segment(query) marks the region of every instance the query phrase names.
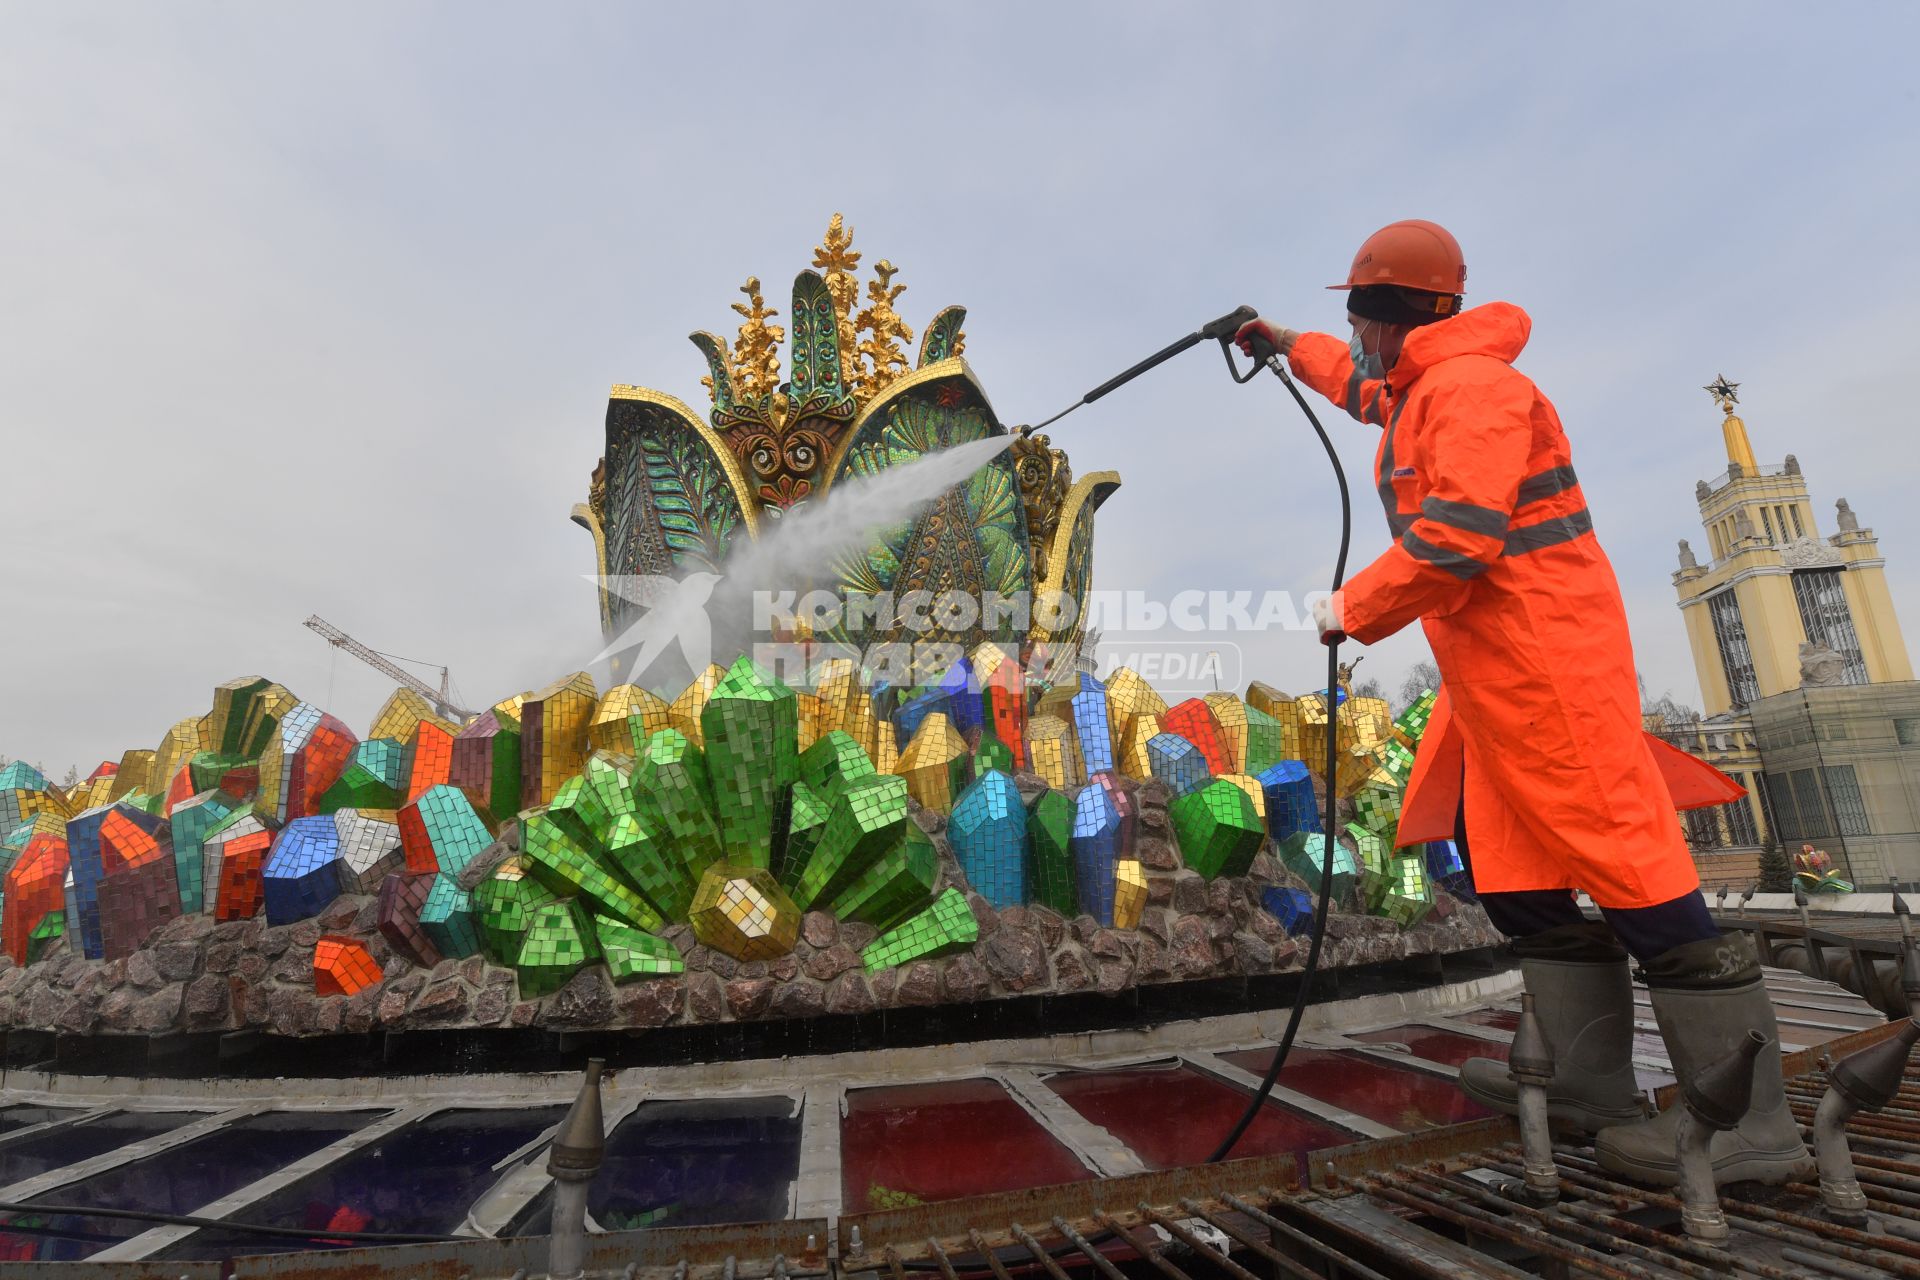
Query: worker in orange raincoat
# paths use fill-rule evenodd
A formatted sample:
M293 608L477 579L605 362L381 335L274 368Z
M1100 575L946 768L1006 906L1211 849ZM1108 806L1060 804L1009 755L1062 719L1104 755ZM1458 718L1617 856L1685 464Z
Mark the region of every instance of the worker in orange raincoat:
M1657 1018L1679 1074L1701 1070L1733 1050L1753 1026L1778 1043L1772 1007L1745 943L1723 938L1708 914L1668 789L1642 730L1635 665L1618 581L1597 540L1568 440L1552 404L1514 364L1531 334L1528 314L1504 301L1461 310L1466 270L1457 241L1433 222L1400 221L1363 243L1345 284L1352 341L1253 320L1238 336L1248 350L1255 330L1289 359L1293 374L1362 422L1381 428L1374 477L1393 543L1315 613L1324 638L1375 642L1420 619L1444 681L1436 721L1453 720L1459 754L1415 764L1420 787L1458 785L1461 846L1491 922L1510 938L1556 1058L1549 1113L1597 1133L1599 1158L1616 1172L1658 1182L1676 1181L1675 1112L1648 1121L1631 1062L1633 1019L1628 953L1643 964ZM1717 1174L1782 1182L1812 1168L1784 1096L1777 1046L1757 1073L1753 1108L1738 1128L1714 1139ZM1477 1058L1461 1068L1461 1087L1482 1102L1513 1113L1518 1103L1505 1063ZM1574 889L1590 895L1604 919L1590 923L1576 904Z

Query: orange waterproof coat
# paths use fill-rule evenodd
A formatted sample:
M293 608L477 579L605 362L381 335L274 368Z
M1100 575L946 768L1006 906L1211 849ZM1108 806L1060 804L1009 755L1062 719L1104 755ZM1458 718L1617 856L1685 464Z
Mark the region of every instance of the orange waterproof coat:
M1345 342L1326 334L1301 334L1289 357L1294 374L1357 418L1383 427L1374 476L1395 543L1347 583L1339 603L1346 632L1367 644L1421 619L1460 733L1431 736L1461 745L1459 765L1423 758L1416 775L1459 769L1476 884L1482 892L1578 888L1607 908L1645 907L1678 898L1699 885L1671 799L1641 725L1637 680L1623 604L1613 569L1596 540L1557 413L1530 380L1510 366L1526 344L1531 321L1520 308L1496 301L1413 331L1386 380L1358 379Z

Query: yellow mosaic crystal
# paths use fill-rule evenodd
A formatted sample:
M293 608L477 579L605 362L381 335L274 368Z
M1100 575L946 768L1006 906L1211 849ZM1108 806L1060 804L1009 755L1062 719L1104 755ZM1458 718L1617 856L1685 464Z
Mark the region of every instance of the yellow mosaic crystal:
M258 693L252 700L242 733L242 741L249 744L263 744L272 729L299 703L297 697L279 683L272 683Z
M1143 863L1136 859L1119 859L1115 864L1114 926L1118 929L1134 929L1138 927L1148 900L1148 885Z
M1151 766L1147 748L1148 742L1162 731L1159 714L1147 712L1134 716L1128 727L1119 757L1121 770L1130 777L1144 781L1152 776Z
M969 663L976 684L984 688L993 674L1002 663L1013 657L1012 653L995 641L983 641L968 654Z
M635 757L643 751L646 741L653 733L670 726L668 703L658 695L633 684L623 684L610 689L595 711L588 730L590 746L596 750Z
M954 802L969 779L971 754L966 742L945 713L935 712L927 716L900 756L898 765L893 771L906 779L909 793L922 807L944 813L951 813Z
M873 720L869 708L870 736L863 741L878 773L895 774L899 772L900 757L895 726L889 721Z
M802 691L796 691L797 731L797 750L804 751L820 736L823 711L821 700L818 695Z
M688 919L697 940L742 962L777 959L792 951L797 942L802 914L768 871L719 863L707 868L695 892Z
M1234 784L1247 794L1252 801L1256 814L1264 824L1266 820L1266 801L1264 789L1258 779L1250 775L1242 773L1229 773L1218 776Z
M456 735L461 727L436 713L430 703L418 692L403 687L396 689L376 714L366 736L369 740L382 738L405 743L413 742L419 723L428 721L451 735Z
M701 723L701 715L714 690L725 676L725 671L716 664L710 664L670 705L668 713L670 726L678 730L697 746L705 746Z
M1040 715L1030 719L1028 728L1030 767L1056 790L1065 790L1085 784L1086 778L1077 741L1070 722L1053 715Z
M1270 716L1279 724L1281 733L1281 753L1283 759L1303 759L1302 711L1299 703L1292 695L1276 690L1262 682L1256 681L1249 684L1245 698L1247 705Z
M597 705L597 691L591 676L583 670L529 695L523 705L522 770L522 803L527 806L548 804L564 782L584 769L590 750L589 730ZM537 752L535 756L534 722L538 719Z
M1133 722L1142 715L1162 716L1169 710L1168 703L1147 681L1131 668L1123 666L1114 669L1105 682L1110 715L1109 719L1115 735L1117 752L1124 756Z
M116 800L136 790L152 794L161 789L153 785L151 776L156 752L144 749L130 749L123 754L109 791L110 799Z
M1366 697L1350 697L1340 707L1339 741L1342 748L1349 751L1358 748L1367 753L1390 737L1393 728L1391 708L1385 699Z
M863 696L854 662L850 659L834 658L823 661L818 669L815 687L820 706L820 719L817 732L821 735L834 730L846 731L857 740L861 740L860 734L854 727L856 705Z
M200 751L211 749L211 742L205 717L190 717L179 722L169 729L154 753L153 773L170 781L182 766L186 764Z
M492 710L502 728L509 728L518 733L521 725L522 708L526 699L530 696L530 690L512 696L495 704Z
M1221 731L1232 773L1244 772L1247 761L1248 727L1245 704L1235 695L1223 691L1203 695L1203 700L1212 711Z
M1323 695L1313 694L1298 698L1294 704L1298 712L1300 729L1300 758L1315 773L1323 771L1325 766L1325 740L1326 724L1325 701Z

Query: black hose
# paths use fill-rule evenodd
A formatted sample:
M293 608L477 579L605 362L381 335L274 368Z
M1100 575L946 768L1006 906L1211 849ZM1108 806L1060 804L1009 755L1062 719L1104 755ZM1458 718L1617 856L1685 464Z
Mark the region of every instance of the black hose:
M1332 891L1337 809L1338 642L1328 643L1328 671L1326 689L1325 793L1320 808L1325 843L1322 873L1308 956L1302 969L1286 1028L1260 1085L1243 1114L1207 1162L1223 1161L1244 1135L1271 1094L1297 1034L1321 958ZM1331 588L1336 594L1343 586L1351 535L1351 503L1343 467L1328 434L1292 379L1285 376L1278 365L1271 365L1319 436L1332 466L1337 484L1341 510L1341 536ZM1233 368L1231 353L1227 353L1229 368Z

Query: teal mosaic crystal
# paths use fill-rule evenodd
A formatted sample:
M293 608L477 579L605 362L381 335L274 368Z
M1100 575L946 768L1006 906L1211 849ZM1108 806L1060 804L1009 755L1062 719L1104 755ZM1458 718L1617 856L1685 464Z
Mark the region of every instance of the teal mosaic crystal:
M345 769L320 800L319 813L332 813L341 808L378 809L397 809L403 801L407 775L406 747L391 739L368 739L356 745Z
M740 656L715 688L701 712L701 728L716 814L727 859L735 865L767 869L773 866L773 839L777 803L798 775L798 703L794 691L759 669L747 655Z
M1170 807L1170 820L1186 865L1207 878L1245 875L1265 839L1266 831L1249 795L1232 781L1222 778L1174 799Z
M1028 900L1027 817L1024 802L1010 774L992 769L976 778L960 795L953 808L946 835L968 884L997 909L1025 904Z
M480 953L481 938L470 892L459 886L453 873L443 871L437 875L419 914L420 926L443 958L462 958Z
M1358 868L1352 853L1336 841L1332 843L1329 856L1329 842L1324 833L1297 831L1281 841L1278 846L1283 864L1317 894L1320 888L1324 869L1330 855L1333 869L1332 896L1336 901L1345 900L1353 893L1358 877Z
M176 806L170 816L173 855L182 913L198 913L208 909L203 881L203 862L202 843L209 833L236 810L239 802L217 789L209 789Z
M869 973L967 949L978 941L978 925L964 895L950 886L930 906L877 938L862 951L862 960Z

